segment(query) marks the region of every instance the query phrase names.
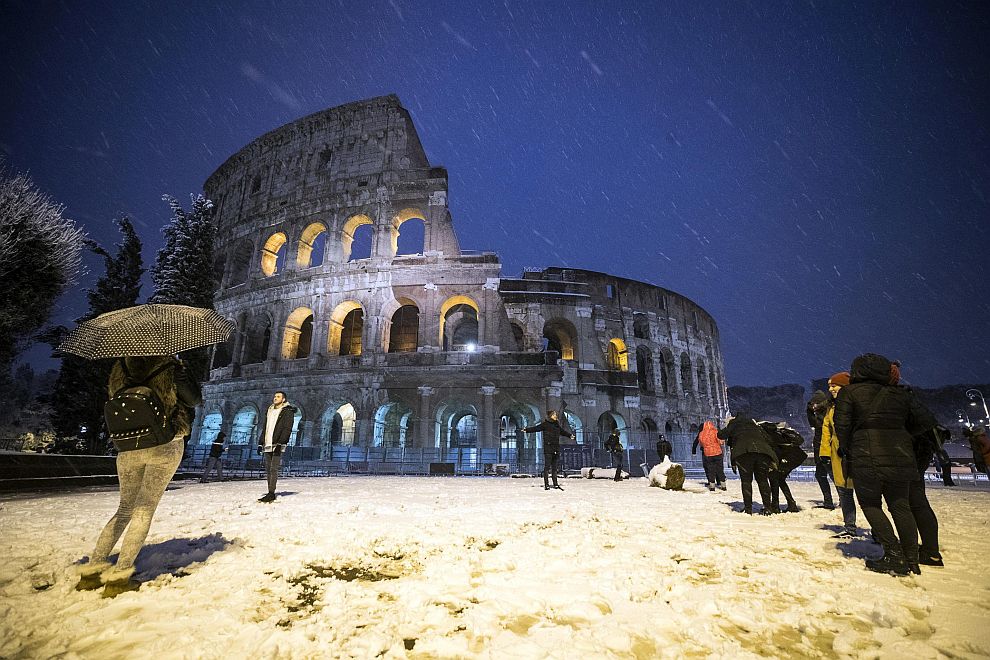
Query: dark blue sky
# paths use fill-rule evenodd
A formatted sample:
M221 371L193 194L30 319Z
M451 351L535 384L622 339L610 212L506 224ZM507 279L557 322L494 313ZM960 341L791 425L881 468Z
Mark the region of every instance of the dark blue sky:
M729 384L800 383L845 368L854 356L869 349L903 360L906 379L919 385L990 381L988 272L990 179L988 13L985 3L821 2L725 3L483 2L47 2L35 0L0 6L0 148L9 169L27 171L99 240L115 241L112 219L125 212L137 223L151 262L169 213L161 194L187 199L228 156L261 134L307 113L369 97L395 92L411 112L430 160L449 169L451 210L463 248L497 250L508 276L528 266L569 265L656 283L693 298L719 322ZM70 319L85 310L81 287L60 301L58 320Z

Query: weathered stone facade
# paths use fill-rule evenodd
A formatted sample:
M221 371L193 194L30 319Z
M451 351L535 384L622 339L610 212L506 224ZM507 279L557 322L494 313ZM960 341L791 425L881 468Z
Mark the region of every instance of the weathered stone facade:
M251 444L273 392L282 389L299 409L294 445L328 450L335 445L427 447L534 448L540 439L518 430L541 419L545 410L563 407L581 442L601 445L600 433L619 427L627 443L653 442L656 429L683 430L726 412L724 374L716 323L703 309L684 297L658 287L590 271L554 268L505 279L496 254L461 251L447 205L447 171L429 164L410 117L394 95L335 107L295 121L260 137L225 162L205 183L206 193L216 204L223 275L215 306L238 326L229 344L217 348L194 441L207 442L222 427L234 443ZM413 254L396 254L401 233L416 224L422 228L422 245ZM370 232L370 255L352 255L358 233Z

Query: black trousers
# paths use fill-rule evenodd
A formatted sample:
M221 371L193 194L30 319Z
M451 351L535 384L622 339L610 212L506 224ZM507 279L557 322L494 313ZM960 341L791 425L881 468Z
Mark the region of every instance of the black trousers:
M268 486L268 491L271 495L275 493L277 480L280 470L280 465L282 457L282 453L268 452L264 452L264 462Z
M702 456L702 462L708 484L723 484L726 480L724 471L723 456L721 454L714 456Z
M612 452L613 462L616 468L616 471L614 479L617 480L621 480L622 464L623 458L623 454L620 450L620 452Z
M883 547L886 554L897 555L903 553L904 558L911 563L918 563L918 527L912 509L910 499L911 481L885 481L871 468L866 468L855 465L854 489L860 506L872 529L873 534ZM893 525L881 507L884 500L893 520Z
M933 556L939 554L938 528L938 522L934 512L927 498L924 480L920 479L910 483L909 492L909 504L916 523L921 540L920 552Z
M549 485L548 478L548 474L552 479L552 483L555 487L558 485L557 476L559 466L560 454L560 450L552 451L548 451L544 450L544 463L543 478L545 486Z
M822 493L825 506L833 507L834 503L829 483L829 477L831 474L831 467L825 464L820 457L816 456L815 461L815 478L819 485Z
M772 498L769 477L772 460L769 456L759 453L747 453L734 458L739 473L744 504L747 511L752 511L753 495L752 482L755 476L760 493L764 509L769 509L772 505Z

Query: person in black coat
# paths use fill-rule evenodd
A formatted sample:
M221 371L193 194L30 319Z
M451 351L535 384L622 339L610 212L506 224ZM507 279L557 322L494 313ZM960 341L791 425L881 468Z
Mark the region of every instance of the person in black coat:
M542 433L544 460L543 478L545 490L551 489L548 474L552 477L552 488L562 490L558 483L557 477L560 455L560 436L563 435L569 438L573 437L571 433L563 429L559 423L556 411L547 411L547 417L540 424L525 428L524 432L538 432Z
M222 462L222 455L225 450L225 432L221 430L217 434L212 442L204 471L200 480L202 484L207 481L210 473L215 466L219 480L223 481Z
M656 445L656 449L658 456L658 461L662 464L665 458L672 455L672 445L669 440L666 439L663 433L660 433Z
M823 506L827 509L834 509L835 506L828 480L831 473L829 463L820 456L820 447L823 422L829 406L829 395L819 390L812 395L807 405L806 411L808 423L814 434L813 439L813 454L815 458L815 478L819 485L823 495Z
M938 423L910 390L890 384L892 376L891 361L880 355L868 353L857 357L851 364L851 384L840 390L835 402L834 425L839 443L839 452L848 466L846 473L852 476L856 496L878 542L884 547L884 557L866 561L867 569L904 576L910 572L919 573L918 527L910 505L911 483L919 477L912 436L926 432ZM897 533L881 507L883 499L887 502Z
M620 440L620 433L618 429L613 429L604 444L604 448L611 453L616 470L614 478L614 481L622 481L622 475L623 449Z
M744 513L752 515L752 482L755 476L761 496L763 507L761 514L766 515L780 512L773 507L771 490L769 481L771 472L775 471L777 466L776 456L764 431L759 427L748 413L740 412L734 417L730 418L726 426L717 433L718 437L726 440L731 450L731 464L734 471L738 470L744 503Z
M278 390L273 397L273 403L268 409L264 424L262 426L258 445L259 453L263 453L268 486L268 493L257 501L268 503L276 499L275 491L283 452L288 445L294 424L294 416L297 409L288 403L284 392Z
M770 473L770 485L772 497L772 510L779 510L779 493L783 492L788 505L787 512L797 512L801 510L793 497L786 480L790 473L807 459L807 453L800 447L804 440L797 432L784 426L769 422L762 422L758 425L763 429L770 441L777 458L778 469Z

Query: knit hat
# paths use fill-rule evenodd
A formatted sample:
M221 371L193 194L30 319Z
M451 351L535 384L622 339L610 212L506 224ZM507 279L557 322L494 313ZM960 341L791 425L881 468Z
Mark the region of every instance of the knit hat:
M846 386L850 384L850 373L845 371L831 375L828 381L829 386L833 385Z

